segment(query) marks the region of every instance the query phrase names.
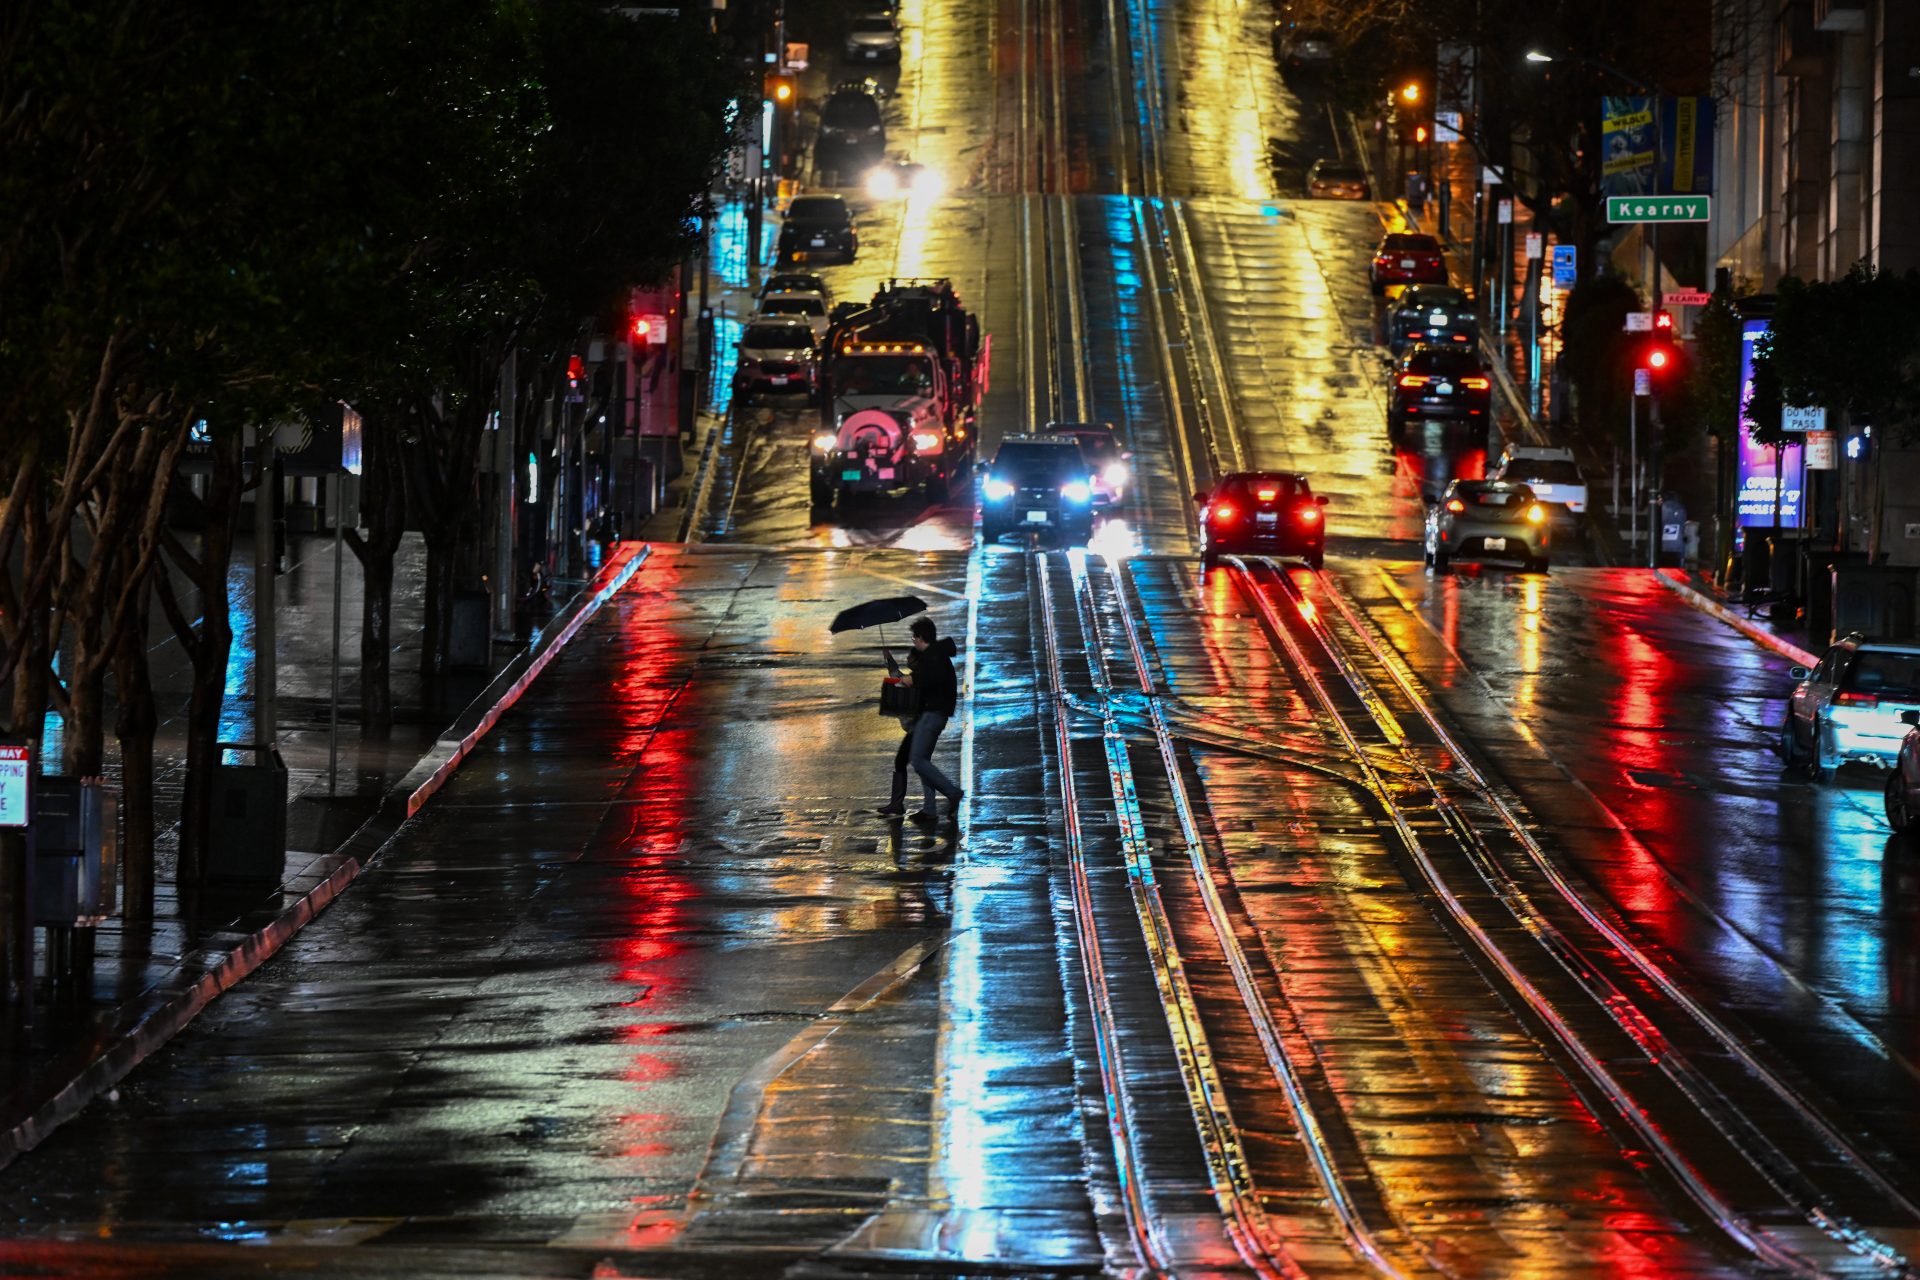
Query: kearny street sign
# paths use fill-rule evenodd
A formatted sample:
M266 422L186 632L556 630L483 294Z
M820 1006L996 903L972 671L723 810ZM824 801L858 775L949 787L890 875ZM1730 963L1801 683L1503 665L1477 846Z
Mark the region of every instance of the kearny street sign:
M1643 195L1639 196L1607 196L1607 215L1609 223L1704 222L1710 220L1710 195Z

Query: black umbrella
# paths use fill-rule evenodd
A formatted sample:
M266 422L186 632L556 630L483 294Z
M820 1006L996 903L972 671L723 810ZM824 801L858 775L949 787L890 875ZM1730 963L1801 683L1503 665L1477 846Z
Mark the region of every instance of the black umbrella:
M923 600L911 595L873 600L842 610L830 624L830 633L837 633L900 621L926 611L927 607Z

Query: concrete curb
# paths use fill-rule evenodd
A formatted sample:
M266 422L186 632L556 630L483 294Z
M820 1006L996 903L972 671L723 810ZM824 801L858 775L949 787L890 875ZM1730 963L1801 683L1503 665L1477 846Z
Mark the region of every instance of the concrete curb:
M317 857L273 892L284 904L262 921L244 918L236 932L211 937L173 976L121 1010L104 1036L78 1046L68 1067L72 1076L0 1135L0 1170L40 1143L174 1037L222 993L244 980L338 898L400 828L450 777L475 746L606 601L623 587L651 555L651 544L623 544L586 591L575 597L536 642L513 660L387 796L379 810L335 852Z
M1684 582L1680 570L1662 569L1655 574L1656 580L1694 608L1736 629L1759 645L1789 658L1799 665L1811 668L1819 663L1818 657L1735 612Z

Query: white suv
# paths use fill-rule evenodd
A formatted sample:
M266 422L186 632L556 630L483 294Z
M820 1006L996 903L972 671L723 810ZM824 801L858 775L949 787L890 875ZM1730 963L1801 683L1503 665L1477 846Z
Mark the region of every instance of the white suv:
M1563 505L1572 513L1584 513L1588 503L1588 489L1570 448L1515 445L1507 447L1492 478L1526 484L1539 501Z

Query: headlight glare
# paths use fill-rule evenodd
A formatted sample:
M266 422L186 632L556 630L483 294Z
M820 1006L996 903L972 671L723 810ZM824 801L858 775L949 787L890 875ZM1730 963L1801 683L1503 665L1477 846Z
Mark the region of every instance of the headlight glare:
M1087 481L1075 480L1061 486L1060 494L1068 502L1079 504L1091 502L1092 492L1091 486Z
M986 500L995 502L1008 500L1015 494L1015 486L1006 480L996 477L989 477L982 488Z
M821 432L813 437L812 442L813 448L819 451L826 452L831 451L837 443L837 436L831 432Z

